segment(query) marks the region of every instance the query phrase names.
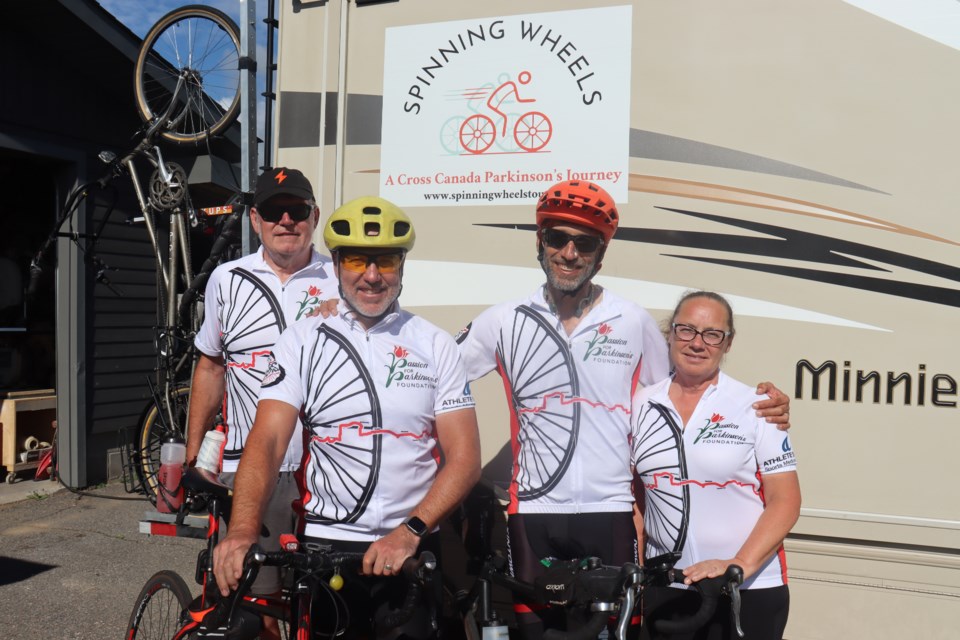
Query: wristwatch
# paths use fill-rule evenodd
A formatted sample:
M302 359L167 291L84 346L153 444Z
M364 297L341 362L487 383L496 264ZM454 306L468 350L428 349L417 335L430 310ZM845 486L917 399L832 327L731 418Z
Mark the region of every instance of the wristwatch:
M424 537L428 532L428 527L421 519L415 516L410 516L404 523L407 529L419 538Z

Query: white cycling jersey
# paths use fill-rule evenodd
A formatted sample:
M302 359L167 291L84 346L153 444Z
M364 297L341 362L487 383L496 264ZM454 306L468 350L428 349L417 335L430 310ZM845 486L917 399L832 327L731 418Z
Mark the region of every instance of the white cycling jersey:
M298 323L285 332L275 346L269 373L264 377L259 400L279 400L299 408L304 427L304 458L301 470L301 510L307 536L331 539L371 541L387 534L402 523L427 494L437 473L438 455L435 419L438 414L474 407L460 355L451 337L428 321L396 308L368 331L342 301L337 315Z
M223 358L226 367L225 376L226 390L223 406L223 414L227 427L227 441L223 452L222 471L234 473L255 416L257 398L262 378L266 370L269 351L286 327L316 311L321 300L337 297L337 284L329 258L313 250L309 264L282 283L277 275L264 259L262 246L258 252L218 266L212 273L206 287L203 324L195 339L195 346L207 356ZM289 471L298 468L301 455L301 442L294 438L283 461L282 470Z
M633 440L633 462L645 488L646 558L675 551L683 554L676 567L683 568L704 560L733 558L746 540L763 511L762 476L796 470L796 462L788 434L755 415L752 404L759 399L754 389L720 372L717 383L705 391L685 428L668 395L671 378L637 392L634 397ZM763 588L786 584L786 562L782 548L756 573L745 581L743 588Z
M508 513L578 513L630 511L632 507L629 425L631 395L639 384L647 385L669 374L666 344L653 319L643 308L606 290L569 337L556 314L550 310L542 287L526 300L496 305L481 314L457 337L471 382L495 369L505 381L511 413L511 438L513 460Z

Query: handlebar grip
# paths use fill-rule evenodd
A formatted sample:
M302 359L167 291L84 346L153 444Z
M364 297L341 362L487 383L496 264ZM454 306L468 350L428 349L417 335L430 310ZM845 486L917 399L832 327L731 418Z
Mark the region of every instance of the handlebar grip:
M577 629L570 631L565 631L554 629L549 629L544 632L544 640L591 640L597 638L609 619L610 611L595 611L585 625Z
M404 561L400 573L408 581L408 588L404 601L398 609L380 612L376 615L375 624L378 629L389 629L398 627L410 620L419 602L422 591L422 582L426 573L432 572L437 566L437 562L433 553L429 551L424 551L416 558L410 557Z
M666 634L681 634L693 632L706 624L715 613L720 597L724 593L727 586L731 584L735 587L743 583L743 569L737 565L730 565L723 575L701 580L692 584L701 596L701 605L697 612L686 618L675 620L658 619L653 623L657 630ZM677 569L674 580L679 583L683 583L684 575Z

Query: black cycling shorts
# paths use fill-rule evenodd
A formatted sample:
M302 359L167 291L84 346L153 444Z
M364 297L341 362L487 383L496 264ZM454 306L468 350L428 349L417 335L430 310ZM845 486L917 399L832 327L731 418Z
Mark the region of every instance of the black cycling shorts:
M689 634L664 635L656 631L655 621L659 619L672 619L688 617L699 608L700 598L696 591L667 587L647 587L643 594L643 622L641 632L641 640L736 640L737 636L733 630L729 596L721 596L713 617L699 631ZM746 640L781 640L785 629L789 610L789 591L787 585L775 587L741 590L741 624Z
M632 514L628 512L561 514L511 514L508 519L508 536L507 541L511 572L517 578L526 582L531 582L546 571L542 559L576 560L588 557L599 557L603 564L615 566L638 561L637 536ZM540 617L541 608L518 601L513 606L520 623L528 623Z

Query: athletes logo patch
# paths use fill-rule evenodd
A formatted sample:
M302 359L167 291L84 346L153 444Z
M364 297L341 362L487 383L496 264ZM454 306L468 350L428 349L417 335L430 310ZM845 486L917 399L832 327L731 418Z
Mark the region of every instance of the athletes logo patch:
M268 387L276 385L285 378L285 372L281 365L276 360L271 352L268 357L268 367L262 381L262 387Z

